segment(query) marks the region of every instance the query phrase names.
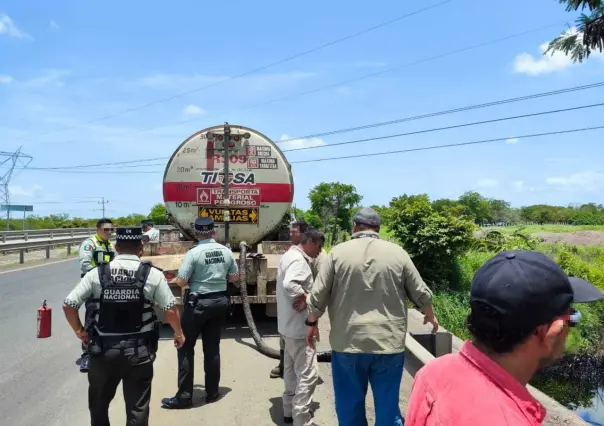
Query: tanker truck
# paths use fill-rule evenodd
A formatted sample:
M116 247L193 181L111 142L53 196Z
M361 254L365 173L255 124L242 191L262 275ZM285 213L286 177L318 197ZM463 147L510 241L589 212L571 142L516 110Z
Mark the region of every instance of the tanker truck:
M161 269L169 282L176 275L186 251L195 245L194 224L197 217L210 217L215 220L216 240L232 247L240 268L241 278L245 284L234 285L229 283L231 302L236 305L244 303L244 295L250 304L265 306L268 317L276 317L276 271L281 256L289 247L289 220L294 192L293 178L290 165L281 150L268 137L253 129L241 126L230 125L231 141L225 141L223 125L203 129L190 136L176 149L167 163L163 179L163 197L169 221L175 227L175 231L162 231L159 244L145 244L143 260L148 260ZM225 203L224 172L225 160L224 143L229 143L229 198ZM182 289L175 284L170 286L182 309ZM229 218L228 241L225 240L225 212L228 208ZM164 322L162 313L158 311L158 317ZM240 248L244 242L243 252Z

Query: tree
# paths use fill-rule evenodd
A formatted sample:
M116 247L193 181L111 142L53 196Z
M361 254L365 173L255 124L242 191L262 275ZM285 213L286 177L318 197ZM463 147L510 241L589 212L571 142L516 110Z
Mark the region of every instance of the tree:
M547 49L543 54L561 52L570 56L573 62L582 62L587 59L593 51L597 51L602 52L604 47L604 5L601 0L559 0L560 3L566 3L566 11L572 11L588 9L590 14L581 13L576 22L576 28L570 28L550 42Z
M483 224L492 222L492 209L488 199L473 191L469 191L460 196L458 202L465 207L464 212L466 216L472 216L476 224Z
M332 226L332 243L336 238L337 230L349 228L352 220L352 210L359 205L362 198L356 191L354 186L337 182L327 183L323 182L312 188L309 194L309 199L311 203L310 211L322 220L323 230L327 231L330 225Z
M157 203L152 207L150 212L149 214L149 218L156 220L163 221L165 218L167 211L164 203Z
M434 288L448 288L454 280L453 274L456 269L454 267L456 259L468 250L473 240L474 224L466 218L438 213L433 208L427 195L423 194L416 196L408 196L404 195L393 199L389 215L389 226L394 236L401 244L409 254L424 280Z

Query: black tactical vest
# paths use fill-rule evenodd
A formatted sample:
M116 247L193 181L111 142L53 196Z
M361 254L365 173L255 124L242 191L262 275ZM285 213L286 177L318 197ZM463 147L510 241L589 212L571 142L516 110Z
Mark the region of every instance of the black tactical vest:
M132 280L115 282L111 275L109 263L103 263L98 266L100 283L102 288L99 301L98 316L96 326L101 333L122 334L130 334L139 333L144 325L153 321L143 321L143 314L149 310L145 308L146 299L143 290L152 265L145 263L141 263Z

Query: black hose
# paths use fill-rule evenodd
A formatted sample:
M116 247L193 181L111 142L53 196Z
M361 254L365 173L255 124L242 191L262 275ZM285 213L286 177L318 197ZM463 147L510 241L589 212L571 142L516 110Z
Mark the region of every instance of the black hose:
M247 291L247 251L248 247L246 243L243 241L240 245L239 257L239 284L245 318L258 352L270 358L280 360L280 353L279 351L268 346L260 334L255 323L252 313ZM331 351L324 352L318 352L317 355L318 362L331 362Z

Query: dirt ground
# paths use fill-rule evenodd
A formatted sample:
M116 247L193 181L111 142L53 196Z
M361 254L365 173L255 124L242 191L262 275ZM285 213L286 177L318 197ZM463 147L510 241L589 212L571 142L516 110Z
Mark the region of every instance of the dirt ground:
M565 233L543 232L538 232L531 235L538 237L547 243L565 243L571 245L584 245L591 246L604 245L604 232L587 230Z

